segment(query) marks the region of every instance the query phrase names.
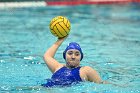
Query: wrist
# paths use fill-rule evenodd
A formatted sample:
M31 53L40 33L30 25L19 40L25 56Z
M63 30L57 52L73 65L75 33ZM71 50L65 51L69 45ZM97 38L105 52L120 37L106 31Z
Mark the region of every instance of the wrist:
M63 39L59 39L54 43L57 45L61 45L62 44L64 40Z

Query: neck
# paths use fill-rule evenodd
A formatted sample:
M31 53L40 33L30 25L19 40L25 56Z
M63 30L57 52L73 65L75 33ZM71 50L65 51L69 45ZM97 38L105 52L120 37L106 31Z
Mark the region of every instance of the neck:
M70 69L76 68L80 66L70 66L66 64L65 66Z

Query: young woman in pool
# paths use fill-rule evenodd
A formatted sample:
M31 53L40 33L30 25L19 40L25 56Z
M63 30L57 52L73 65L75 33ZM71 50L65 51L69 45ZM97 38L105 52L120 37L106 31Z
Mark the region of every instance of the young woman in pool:
M83 58L83 53L81 48L80 45L75 42L70 42L63 53L63 58L65 59L66 63L67 64L62 64L57 61L54 57L56 52L66 38L67 37L59 39L46 51L46 53L44 55L44 60L46 63L48 67L53 74L51 79L47 81L47 83L41 85L45 87L60 86L65 86L77 83L83 81L90 81L96 83L105 83L105 81L102 81L102 80L97 72L97 71L92 68L88 66L84 66L82 67L80 66L80 62Z

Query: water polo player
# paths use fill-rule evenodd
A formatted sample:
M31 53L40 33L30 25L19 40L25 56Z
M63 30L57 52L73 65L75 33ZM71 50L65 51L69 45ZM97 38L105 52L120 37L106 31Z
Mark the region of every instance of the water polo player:
M63 53L63 58L65 59L66 63L67 64L62 64L57 61L54 57L56 52L66 38L62 38L60 39L59 39L48 49L44 55L44 60L46 63L48 67L53 74L51 78L45 83L41 85L45 87L60 86L67 86L73 84L75 84L79 82L86 81L90 81L96 83L103 83L102 79L100 77L96 71L97 70L95 70L88 66L80 66L80 62L83 58L83 53L81 48L80 45L75 42L70 42Z

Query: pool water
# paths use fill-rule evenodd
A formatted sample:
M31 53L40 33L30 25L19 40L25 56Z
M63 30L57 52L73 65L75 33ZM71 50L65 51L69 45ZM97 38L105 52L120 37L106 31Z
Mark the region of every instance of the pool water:
M139 87L140 87L140 31L140 4L128 4L126 5L92 5L70 6L53 6L41 7L19 8L8 8L0 9L0 83L0 92L3 93L67 93L130 93L139 93L140 91ZM90 66L98 71L101 76L103 80L106 80L117 85L107 84L97 84L89 82L83 82L78 85L76 85L69 87L58 87L54 88L32 87L35 86L40 86L40 84L44 83L46 79L51 77L51 73L42 58L45 51L58 39L52 35L49 30L49 23L52 18L59 15L66 16L70 20L71 24L71 31L69 36L59 49L55 57L60 63L66 63L62 57L62 53L64 49L68 43L73 41L78 42L81 46L83 50L84 54L84 58L81 62L81 66Z

